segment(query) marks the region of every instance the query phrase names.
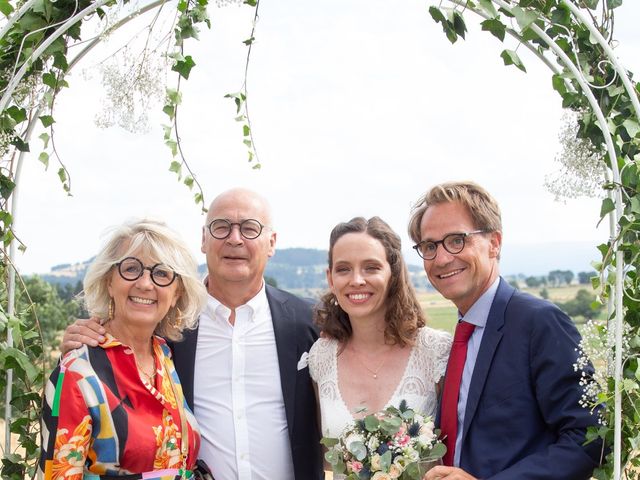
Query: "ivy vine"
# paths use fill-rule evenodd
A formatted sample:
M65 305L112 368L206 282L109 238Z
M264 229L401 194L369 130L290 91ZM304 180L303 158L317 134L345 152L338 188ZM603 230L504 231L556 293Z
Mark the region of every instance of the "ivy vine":
M552 86L561 97L563 107L572 110L578 118L577 138L591 142L594 152L605 152L601 162L609 170L616 166L620 173L619 182L607 177L602 187L608 192L621 193L624 204L615 235L606 244L599 246L602 256L600 275L594 282L603 302L609 304L614 292L614 270L622 271L624 276L624 315L626 339L620 392L622 396L622 463L628 478L638 478L640 435L640 281L637 272L640 255L640 197L639 176L640 124L633 103L640 91L636 83L631 96L605 50L595 39L588 26L577 18L571 7L576 5L608 42L612 43L615 11L623 0L442 0L439 6L429 7L429 13L452 43L467 36L465 14L472 13L480 16L482 29L509 46L499 54L505 65L527 72L518 50L524 45L552 70ZM8 250L15 237L10 201L16 188L16 171L20 155L34 147L28 140L37 123L45 130L39 137L43 145L39 158L46 167L55 160L59 177L66 192L72 190L69 171L56 153L54 139L54 107L57 94L69 85L64 80L74 62L69 55L70 48L85 41L81 37L82 25L91 17L104 18L108 11L117 5L115 0L0 0L0 97L0 243L2 250L0 273L4 279L11 269ZM28 302L11 315L7 313L8 295L4 281L0 293L0 333L13 332L14 346L0 345L0 369L14 371L12 404L17 412L10 426L21 449L3 452L2 478L20 479L34 476L37 454L37 419L39 415L39 398L44 380L44 357L40 329ZM163 108L169 122L164 127L164 140L173 156L169 169L189 188L195 188L194 200L204 208L204 193L182 151L178 123L182 81L188 79L197 62L186 52L185 41L198 38L199 28L211 26L207 12L208 0L178 0L173 31L174 42L168 53L170 67L177 77L175 86L167 88ZM259 5L257 0L244 0L256 10L252 30L247 41L247 59L244 82L239 91L227 96L235 102L249 161L259 168L247 102L247 76ZM612 370L606 370L605 381L593 402L604 405L602 427L588 435L604 437L609 444L613 442L616 388ZM604 115L614 148L615 159L608 153L607 138L575 73L562 60L563 55L573 61ZM602 351L612 352L610 328L600 324L597 339ZM610 453L609 461L595 473L597 478L612 478L614 469ZM603 218L615 211L616 205L612 196L603 201L600 214Z
M614 269L622 269L624 276L624 345L622 379L619 387L622 399L621 463L625 478L639 478L640 455L640 282L637 269L640 264L640 195L639 182L640 122L632 101L637 99L640 88L637 83L633 83L632 99L606 51L596 40L587 25L575 16L567 0L458 0L451 0L452 8L430 7L429 12L451 43L465 38L467 31L464 14L471 11L481 17L481 29L488 32L501 42L509 43L507 34L514 39L515 48L506 48L499 54L506 66L513 66L526 73L526 68L518 52L519 46L526 46L552 69L552 87L561 96L563 108L570 109L578 118L577 139L591 143L590 152L600 152L600 161L610 172L615 161L620 173L620 180L617 184L608 175L601 184L606 192L621 191L624 207L615 233L608 243L598 246L603 258L598 266L600 275L593 279L594 287L600 291L602 303L612 305L615 281ZM613 319L616 312L611 308L609 325L597 325L592 333L587 333L586 339L593 344L589 350L602 353L601 380L598 391L587 386L586 409L602 405L602 427L588 431L588 439L603 437L610 448L614 445L615 394L616 390L613 366ZM578 6L609 44L613 44L615 9L622 4L622 0L574 0L572 4ZM553 41L574 64L585 80L606 120L615 151L615 159L607 153L607 138L578 78L551 47L549 40ZM595 471L594 476L599 479L614 478L614 459L612 451L603 466ZM616 210L614 199L609 196L603 200L600 215L602 220ZM623 253L623 264L616 264L616 250Z

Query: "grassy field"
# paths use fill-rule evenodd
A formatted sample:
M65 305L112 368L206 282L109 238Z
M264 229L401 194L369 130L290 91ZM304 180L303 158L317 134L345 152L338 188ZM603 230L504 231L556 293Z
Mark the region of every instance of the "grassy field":
M418 297L427 317L427 324L433 328L449 331L453 334L457 320L457 310L451 302L445 299L437 292L418 292ZM553 288L547 288L549 295L549 300L556 302L565 302L574 298L578 290L591 287L587 285L573 285ZM536 296L540 297L541 287L532 289L524 288L521 290ZM579 321L582 319L574 319Z

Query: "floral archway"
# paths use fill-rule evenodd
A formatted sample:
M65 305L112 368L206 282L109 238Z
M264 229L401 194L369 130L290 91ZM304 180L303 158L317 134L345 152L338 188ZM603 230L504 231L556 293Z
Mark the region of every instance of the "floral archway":
M511 37L533 52L551 70L554 88L561 96L564 105L578 113L580 126L578 136L588 141L601 156L608 198L603 202L601 214L610 223L611 242L600 247L603 254L599 287L610 310L613 341L609 344L604 331L601 341L614 353L608 374L611 380L598 400L607 403L607 423L601 433L608 436L615 450L606 474L621 479L622 469L635 459L632 452L640 437L635 416L638 409L637 315L636 246L636 218L640 205L636 197L638 173L636 165L639 125L638 91L611 49L612 14L621 1L522 0L518 1L483 0L475 2L461 0L442 2L428 11L452 43L465 35L465 20L478 19L484 29L500 40ZM20 187L20 155L29 145L31 151L42 149L41 161L55 163L46 131L39 140L31 138L31 133L42 127L49 128L56 121L51 109L69 71L85 54L70 54L70 45L81 42L80 51L87 51L101 41L101 37L82 39L80 27L88 15L103 16L117 7L113 1L75 2L32 0L24 3L0 2L0 9L7 19L1 26L0 44L5 53L0 64L3 70L0 120L6 148L0 181L2 200L1 225L6 254L4 266L11 273L9 250L19 247L11 230L12 210L17 198L15 187ZM169 56L170 66L181 83L186 81L196 61L185 49L184 40L195 36L198 28L207 24L206 1L179 1L177 6L154 2L122 10L123 14L110 19L109 29L117 29L142 10L176 8L176 18ZM27 441L34 416L21 416L29 402L37 403L37 382L41 381L41 372L27 366L29 354L17 349L5 354L3 366L14 368L15 380L9 379L8 385L26 379L31 388L19 390L20 396L13 413L15 429L28 445L27 455L36 448ZM179 85L177 81L166 93L165 112L170 125L165 131L165 142L175 156L171 167L187 185L195 188L195 201L203 201L196 180L181 155L175 121L180 102ZM251 126L246 110L246 91L241 90L231 97L238 107L239 128L243 134L249 159L256 165ZM517 50L505 49L501 56L505 64L524 69ZM24 334L19 322L10 323L13 313L9 293L6 309L7 324L20 340ZM61 164L57 169L64 186L68 175ZM246 40L249 48L254 38L253 32ZM249 5L257 10L259 6L249 0ZM628 344L624 349L623 332ZM15 459L18 466L23 459Z

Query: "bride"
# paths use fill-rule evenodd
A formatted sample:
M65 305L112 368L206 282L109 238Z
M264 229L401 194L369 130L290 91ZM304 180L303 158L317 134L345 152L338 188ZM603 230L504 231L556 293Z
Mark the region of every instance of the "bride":
M338 224L331 233L327 275L330 291L324 295L316 312L316 320L323 335L313 346L309 354L309 368L319 399L322 434L328 437L339 437L346 426L353 421L392 405L397 407L405 399L411 409L426 415L435 415L438 398L438 383L444 375L452 337L447 333L426 327L424 315L409 279L408 272L402 256L400 237L378 216L367 220L358 216L348 222Z

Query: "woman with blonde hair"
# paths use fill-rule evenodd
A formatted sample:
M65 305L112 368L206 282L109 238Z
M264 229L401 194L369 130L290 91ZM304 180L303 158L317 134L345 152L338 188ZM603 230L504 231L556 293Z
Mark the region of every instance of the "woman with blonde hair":
M46 479L146 479L189 478L196 461L200 440L197 424L185 401L170 355L170 350L161 336L170 340L180 340L184 328L192 328L206 300L206 290L198 276L195 260L182 240L163 223L151 220L139 220L118 227L90 265L84 280L84 298L87 309L93 317L100 318L107 332L104 341L95 347L85 346L67 353L53 372L46 386L42 420L42 452L40 466Z

